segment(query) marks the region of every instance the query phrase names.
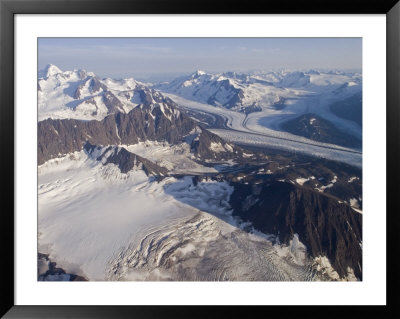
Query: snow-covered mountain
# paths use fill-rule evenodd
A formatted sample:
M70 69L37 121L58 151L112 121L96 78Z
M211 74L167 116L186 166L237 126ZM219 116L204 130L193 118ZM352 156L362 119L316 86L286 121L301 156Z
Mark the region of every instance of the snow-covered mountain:
M101 79L92 72L88 72L84 70L62 71L55 65L49 65L43 70L39 71L38 88L38 115L39 121L49 118L58 119L66 118L88 120L100 120L109 114L113 114L118 112L127 113L140 104L147 103L164 103L164 96L132 78L117 80L107 78Z
M362 280L362 175L359 167L319 158L281 152L268 148L244 148L214 133L209 124L198 122L190 112L219 119L228 134L237 134L244 140L250 137L275 139L277 144L304 149L319 147L332 155L328 158L362 156L357 151L323 143L337 143L338 137L345 139L323 116L336 116L338 121L348 121L359 127L361 79L356 74L309 72L277 72L246 74L230 72L214 76L200 71L156 88L164 90L169 87L176 95L164 93L132 79L116 80L99 78L94 73L78 70L64 72L52 64L39 72L38 173L38 245L42 262L57 262L58 268L50 265L37 275L43 280L69 280L79 277L92 280ZM320 102L328 95L334 101L345 99L346 104L334 105L331 115L330 104ZM290 135L282 133L273 126L286 121ZM262 119L265 131L254 129ZM332 133L337 135L336 141L331 142ZM346 118L348 106L353 112ZM297 99L298 103L290 105L291 99ZM176 96L187 96L188 100Z
M348 73L341 71L324 71L310 70L308 71L291 71L255 72L244 74L229 72L218 74L208 74L202 71L198 71L188 76L178 78L171 82L153 86L172 99L191 116L202 122L207 123L213 132L230 141L250 145L259 145L261 141L265 146L294 151L289 146L291 142L297 151L328 158L335 158L361 166L361 156L347 160L347 154L336 154L332 157L325 151L344 146L360 152L362 143L362 75L358 73ZM331 137L322 139L319 134L309 134L303 130L313 130L313 125L306 121L304 128L295 130L291 128L294 119L313 114L326 123L324 130L319 133ZM311 150L317 144L323 148ZM276 143L270 139L277 139ZM315 121L314 126L319 125Z
M201 161L222 162L232 160L241 162L259 158L254 153L246 154L241 148L229 143L206 129L202 125L178 110L177 106L171 99L164 97L158 92L149 89L149 95L145 96L141 104L127 113L119 111L105 116L102 120L50 119L39 121L38 126L38 163L42 164L50 159L61 157L74 152L82 150L88 142L94 145L108 146L113 145L135 145L141 142L161 142L172 146L184 143L189 146L191 155L196 159Z
M216 74L210 74L199 70L187 76L180 77L168 83L162 83L155 85L151 88L147 85L132 78L118 80L107 78L101 79L92 72L88 72L84 70L62 71L56 66L50 64L38 72L38 112L39 120L50 118L69 118L89 120L93 119L102 120L106 115L118 112L127 113L138 105L147 102L161 103L162 95L154 89L178 95L187 99L246 113L262 110L266 108L282 109L292 101L313 96L323 95L325 99L333 98L338 100L348 98L361 92L361 75L357 73L329 72L320 72L313 70L306 72L297 71L261 72L246 74L231 72Z
M278 72L261 72L253 74L243 74L232 72L228 72L217 74L209 74L203 71L197 71L187 76L180 77L168 83L162 83L154 87L162 91L175 94L188 99L216 106L220 106L234 110L249 113L249 112L258 111L265 107L278 107L283 105L285 101L292 99L298 99L299 97L320 94L343 94L341 95L354 94L361 90L361 77L358 73L349 74L337 72L320 72L312 70L308 72L295 71L293 72L282 71Z
M181 96L216 106L224 106L230 108L240 104L242 99L244 98L244 90L245 86L241 84L239 80L227 77L221 74L213 75L214 74L209 74L199 70L190 75L178 78L170 83L163 83L157 86L159 90L181 95Z

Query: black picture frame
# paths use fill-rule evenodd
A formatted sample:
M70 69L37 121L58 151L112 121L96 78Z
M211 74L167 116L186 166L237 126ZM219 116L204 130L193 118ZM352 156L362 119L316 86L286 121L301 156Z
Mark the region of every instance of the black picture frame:
M268 1L260 2L249 0L241 5L222 1L208 0L195 2L176 0L99 0L0 0L1 37L0 94L0 115L1 149L0 164L2 191L1 225L2 259L0 266L1 305L0 314L6 318L150 318L178 317L193 318L211 316L225 317L230 314L246 317L255 310L270 316L284 315L311 316L316 312L330 316L355 317L363 313L377 317L399 317L398 292L399 277L395 272L395 263L398 256L396 232L399 226L395 199L398 192L396 185L399 179L398 165L400 158L399 154L400 120L400 68L399 63L400 51L400 3L396 0L326 0ZM15 140L14 113L14 14L47 14L164 14L306 14L385 14L387 22L386 42L387 46L387 123L386 139L387 213L387 278L381 278L387 282L387 306L244 306L236 307L212 306L27 306L15 305L14 268L14 186L15 162L14 147Z

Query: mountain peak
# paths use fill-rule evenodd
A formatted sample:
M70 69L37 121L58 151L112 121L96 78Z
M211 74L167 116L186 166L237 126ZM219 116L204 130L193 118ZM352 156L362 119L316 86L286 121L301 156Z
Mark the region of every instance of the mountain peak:
M202 75L205 75L206 73L206 72L201 70L197 70L193 73L192 73L191 77L193 78L198 77Z
M93 72L88 71L85 69L74 69L73 72L78 75L79 78L82 79L86 78L87 76L96 77L96 74Z
M62 69L61 71L56 65L52 64L47 64L45 68L43 70L39 71L39 77L42 77L47 78L47 77L61 73L62 73Z

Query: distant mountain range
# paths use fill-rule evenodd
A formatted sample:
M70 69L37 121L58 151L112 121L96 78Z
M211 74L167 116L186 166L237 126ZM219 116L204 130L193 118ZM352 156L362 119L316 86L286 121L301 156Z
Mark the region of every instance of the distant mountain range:
M162 83L154 87L160 90L175 94L190 99L216 106L219 106L247 113L260 110L259 108L276 105L283 105L285 100L294 99L302 95L322 93L327 94L345 94L357 92L361 90L361 77L359 74L333 73L323 73L315 71L303 72L298 71L290 72L272 72L253 74L240 74L233 72L229 72L218 74L208 74L203 71L196 71L192 75L180 77L168 83Z
M233 72L228 72L217 74L210 74L199 70L189 75L180 77L172 81L151 85L155 89L171 93L200 102L244 112L252 112L266 106L284 106L284 102L310 93L315 94L353 95L361 91L361 75L357 73L328 72L324 73L315 71L303 72L298 71L290 72L271 72L252 74L241 74ZM132 78L117 80L107 78L101 79L93 73L84 70L62 71L55 65L49 65L39 72L38 88L39 108L39 119L49 118L101 119L108 114L118 111L127 113L136 106L151 98L156 96L149 86Z
M164 96L132 78L120 80L106 79L100 79L94 73L81 70L67 71L63 72L54 65L48 65L45 69L39 72L38 87L38 106L39 120L50 118L57 118L61 119L66 118L89 120L93 119L100 120L109 114L113 114L118 112L127 113L140 104L147 103L163 103Z

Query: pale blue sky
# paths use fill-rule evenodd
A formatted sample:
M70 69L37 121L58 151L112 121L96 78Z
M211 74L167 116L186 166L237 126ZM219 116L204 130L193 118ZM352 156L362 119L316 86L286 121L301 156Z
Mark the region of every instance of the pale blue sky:
M260 70L281 69L308 69L312 68L335 69L362 69L362 38L356 38L39 38L38 42L39 64L39 69L50 63L55 64L63 70L79 69L80 68L92 71L102 77L125 78L123 77L149 78L174 76L185 73L189 73L199 69L209 72Z

